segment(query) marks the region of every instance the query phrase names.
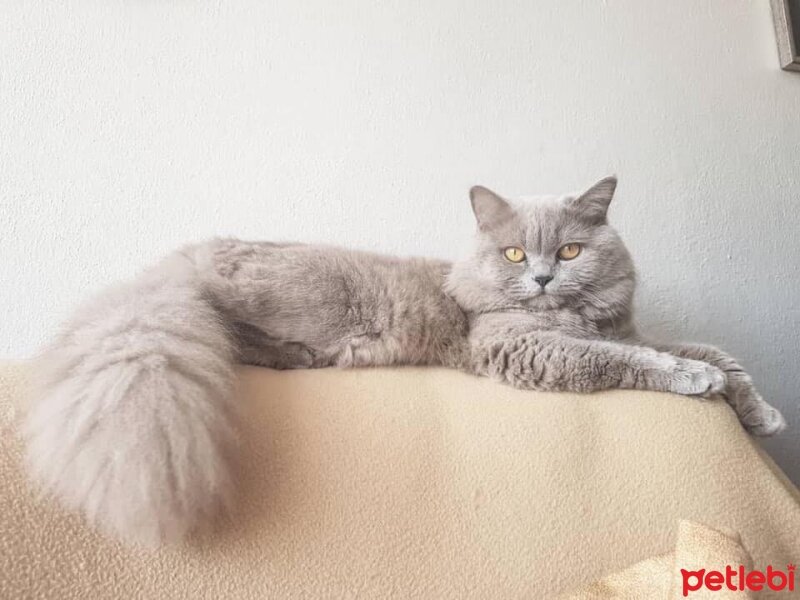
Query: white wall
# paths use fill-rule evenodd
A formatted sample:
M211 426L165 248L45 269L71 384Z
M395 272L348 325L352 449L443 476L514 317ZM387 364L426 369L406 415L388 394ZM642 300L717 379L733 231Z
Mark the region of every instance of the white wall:
M63 2L6 0L0 7L0 355L27 357L87 292L124 277L184 241L223 233L248 238L322 240L388 252L456 257L474 228L465 190L477 181L509 194L576 190L613 171L622 178L612 217L633 250L641 273L640 322L665 337L712 341L741 357L769 399L784 409L792 429L768 447L784 468L800 482L799 260L800 256L800 76L779 71L769 9L766 0L436 1L309 0L214 2Z

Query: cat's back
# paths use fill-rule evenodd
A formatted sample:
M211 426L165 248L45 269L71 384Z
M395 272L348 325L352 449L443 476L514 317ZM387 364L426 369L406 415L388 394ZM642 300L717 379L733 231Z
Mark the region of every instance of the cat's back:
M279 291L286 295L300 294L307 300L314 296L329 301L345 294L350 300L356 291L374 295L390 292L399 302L424 299L438 301L447 300L441 288L451 263L441 260L413 257L400 257L327 245L284 242L249 242L233 239L220 239L207 243L197 254L202 257L201 271L240 285L257 285L262 292Z

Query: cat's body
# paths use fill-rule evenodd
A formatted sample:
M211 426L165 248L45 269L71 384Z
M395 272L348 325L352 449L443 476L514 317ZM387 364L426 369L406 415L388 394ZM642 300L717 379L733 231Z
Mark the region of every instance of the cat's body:
M513 205L482 188L473 188L472 199L480 230L474 253L454 264L436 260L395 258L331 247L220 240L184 247L132 282L106 292L82 308L40 363L46 377L27 418L28 456L33 473L51 492L104 528L129 539L155 542L179 538L226 502L231 492L230 452L235 439L235 408L232 404L233 364L240 362L281 369L411 364L447 366L492 377L525 389L589 391L618 387L703 395L722 393L751 432L767 436L783 428L782 416L759 397L749 377L733 359L710 346L644 344L634 327L631 308L636 276L628 252L604 216L617 182L606 178L584 194Z
M210 291L219 310L233 326L242 362L274 368L344 367L401 364L439 365L458 366L465 357L468 319L454 299L444 294L443 285L450 265L442 261L415 258L403 259L339 248L299 244L277 244L217 239L191 251L202 284Z

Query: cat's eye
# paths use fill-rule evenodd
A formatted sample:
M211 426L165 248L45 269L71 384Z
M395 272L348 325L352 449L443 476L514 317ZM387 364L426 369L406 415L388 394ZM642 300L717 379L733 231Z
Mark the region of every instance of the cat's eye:
M581 252L582 248L580 244L576 243L570 243L561 247L558 251L557 255L559 259L567 261L576 258Z
M526 256L524 252L521 248L517 247L506 247L503 252L504 257L509 261L513 263L519 263L523 261Z

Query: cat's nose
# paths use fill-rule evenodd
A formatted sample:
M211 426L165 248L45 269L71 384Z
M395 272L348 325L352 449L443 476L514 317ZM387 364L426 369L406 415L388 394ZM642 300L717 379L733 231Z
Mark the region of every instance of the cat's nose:
M535 276L534 279L541 287L543 290L547 284L553 279L553 275L541 275L539 276Z

